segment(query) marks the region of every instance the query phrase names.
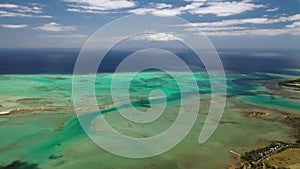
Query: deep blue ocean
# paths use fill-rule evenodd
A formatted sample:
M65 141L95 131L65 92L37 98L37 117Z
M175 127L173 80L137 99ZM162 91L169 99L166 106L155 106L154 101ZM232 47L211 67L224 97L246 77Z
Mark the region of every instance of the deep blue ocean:
M49 74L72 74L76 60L80 51L79 49L0 49L0 74ZM268 50L217 50L222 62L223 66L226 71L232 71L245 73L264 72L273 72L275 73L279 71L282 73L283 69L300 69L300 51ZM113 72L122 59L126 58L133 51L127 51L116 50L108 52L100 67L99 72ZM174 53L184 60L187 64L200 69L200 70L205 67L200 63L198 64L194 61L195 57L194 53L182 50L175 50Z

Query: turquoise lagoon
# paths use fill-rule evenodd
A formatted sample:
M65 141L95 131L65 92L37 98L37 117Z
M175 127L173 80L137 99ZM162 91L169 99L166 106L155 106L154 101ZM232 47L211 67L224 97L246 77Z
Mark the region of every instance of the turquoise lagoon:
M175 169L196 169L203 168L208 169L225 168L234 163L237 159L228 151L233 150L240 153L265 145L274 140L287 141L293 141L292 129L279 121L282 112L286 112L296 114L300 114L300 96L298 91L278 87L277 82L283 79L283 75L263 73L246 74L227 72L227 104L221 122L214 134L208 141L202 144L198 144L198 138L209 108L209 102L210 88L209 79L205 73L200 72L194 73L199 87L201 108L196 123L186 138L173 149L161 155L155 157L142 159L132 159L120 157L109 153L98 146L90 140L82 129L73 108L72 97L72 75L56 74L16 75L0 75L0 111L15 110L9 115L0 116L0 131L1 135L0 152L0 168L10 165L16 168L43 168L80 169L85 168L122 169L126 168L135 169L147 168L164 169L170 168ZM180 99L180 91L175 81L168 74L161 72L142 72L135 77L130 86L130 96L132 104L139 110L146 110L149 105L148 94L154 89L161 89L166 94L168 101L166 110L161 117L151 124L139 124L127 121L120 116L116 109L112 107L113 103L110 92L110 85L112 74L108 73L102 74L97 74L95 86L96 97L103 114L114 128L127 135L138 137L148 137L159 133L167 129L175 119L178 111ZM269 112L270 116L263 118L250 118L243 115L252 111L262 111ZM188 86L190 80L182 73L178 72L183 83ZM126 77L130 73L123 73L122 76Z

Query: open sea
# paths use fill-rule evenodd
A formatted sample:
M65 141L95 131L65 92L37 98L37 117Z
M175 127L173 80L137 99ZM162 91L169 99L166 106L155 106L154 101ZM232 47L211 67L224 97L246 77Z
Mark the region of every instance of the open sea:
M0 49L0 74L72 74L76 60L80 51L79 49ZM251 73L256 72L281 72L285 69L299 69L300 63L300 51L291 51L279 50L274 52L273 50L231 50L227 49L218 51L221 60L226 71L231 71ZM132 51L126 51L114 50L116 51L111 51L104 57L112 59L106 59L102 65L103 69L99 70L99 72L113 72L119 61L129 55ZM191 57L192 58L194 54L188 51L175 50L174 53L181 58L187 58L187 63Z

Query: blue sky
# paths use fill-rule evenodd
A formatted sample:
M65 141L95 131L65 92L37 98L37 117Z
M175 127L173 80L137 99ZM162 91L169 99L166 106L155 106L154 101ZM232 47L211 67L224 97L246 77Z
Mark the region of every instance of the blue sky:
M217 48L245 48L278 49L299 49L300 45L300 0L233 0L229 1L215 0L174 0L170 1L162 0L145 1L129 0L54 0L48 1L26 0L1 0L0 5L0 48L10 48L23 47L27 48L46 47L62 47L81 48L87 39L98 29L102 26L120 17L132 14L144 15L150 13L159 17L179 16L191 22L206 34ZM191 32L195 31L191 25L178 25Z

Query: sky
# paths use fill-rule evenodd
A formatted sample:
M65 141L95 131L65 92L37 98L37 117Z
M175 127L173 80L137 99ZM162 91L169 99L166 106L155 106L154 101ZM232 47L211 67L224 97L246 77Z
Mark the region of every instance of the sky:
M300 49L300 0L232 0L228 1L222 0L153 0L149 1L127 0L53 0L49 1L27 0L0 0L0 48L81 48L92 34L100 28L114 20L126 15L135 14L139 15L152 14L161 17L180 16L193 24L177 25L190 32L196 32L194 26L198 27L212 42L216 48L241 49ZM160 33L148 37L157 40L165 40L173 36Z

